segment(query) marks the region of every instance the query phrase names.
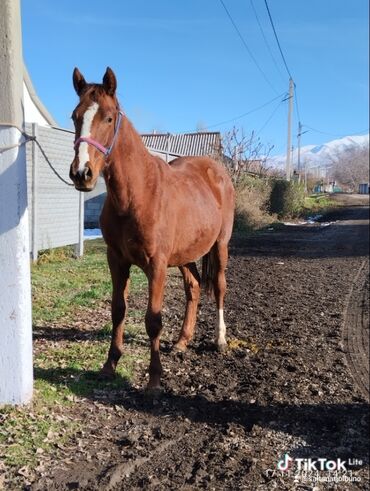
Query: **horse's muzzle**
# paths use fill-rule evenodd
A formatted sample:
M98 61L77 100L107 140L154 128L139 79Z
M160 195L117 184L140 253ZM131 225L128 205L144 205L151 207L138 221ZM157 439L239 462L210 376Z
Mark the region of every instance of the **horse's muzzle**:
M93 173L91 167L87 164L81 171L80 169L74 170L74 163L72 163L70 169L69 177L74 184L76 189L80 191L88 192L93 190L95 186L95 182L93 178Z

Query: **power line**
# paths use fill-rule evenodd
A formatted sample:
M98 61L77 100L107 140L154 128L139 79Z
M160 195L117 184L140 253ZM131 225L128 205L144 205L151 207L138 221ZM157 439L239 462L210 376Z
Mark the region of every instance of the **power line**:
M268 0L264 0L265 4L268 14L270 21L275 37L280 53L284 63L285 67L290 78L293 79L293 78L289 69L285 58L279 41L275 27L273 21L269 8L267 1Z
M249 55L260 72L265 80L272 89L276 94L278 93L266 75L257 61L251 50L236 24L225 4L223 0L219 0L222 5L229 19L238 35L247 51Z
M244 113L232 118L209 126L207 126L207 130L211 128L213 128L241 119L248 115L253 113L269 105L278 99L286 95L286 93L284 92L270 100L259 106ZM187 133L192 131L185 131L182 133Z
M299 105L298 101L297 88L296 84L294 84L295 92L295 105L297 116L298 122L300 125L301 121L300 114Z
M279 103L274 109L268 118L262 126L258 131L256 134L256 138L259 135L268 124L275 114L282 104L283 104L284 100L283 100L279 102Z
M253 12L259 27L266 46L270 54L272 60L279 74L284 82L285 82L284 76L282 74L271 48L264 31L258 16L256 9L254 5L253 0L250 0Z
M278 47L286 70L289 76L289 94L292 98L294 96L294 89L296 88L296 84L295 84L287 63L279 41L267 0L264 0L265 5ZM291 177L291 129L293 106L293 100L291 99L289 102L288 119L288 133L287 146L286 169L286 179L289 181ZM298 103L296 102L296 107L299 123L299 128L301 128ZM298 142L298 147L300 144L300 139ZM294 100L296 101L295 97Z
M312 131L325 135L339 138L343 138L345 136L349 136L347 135L342 135L344 134L338 135L340 134L335 134L319 130L315 128L308 125L301 125L306 128L307 128ZM354 132L351 134L356 135L360 135L360 134L369 132L369 128L366 129L358 132Z

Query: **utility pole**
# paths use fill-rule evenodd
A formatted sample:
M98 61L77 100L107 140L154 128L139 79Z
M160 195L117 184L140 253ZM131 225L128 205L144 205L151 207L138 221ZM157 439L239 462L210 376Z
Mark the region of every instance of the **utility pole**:
M20 404L29 402L32 396L33 385L30 265L26 170L26 156L23 136L20 130L24 126L23 103L23 64L20 7L20 0L0 0L0 68L2 83L0 94L1 117L0 134L0 404Z
M302 131L303 126L299 120L298 129L298 133L297 137L298 143L298 162L297 162L299 178L299 182L301 182L301 174L302 170L301 161L301 136L306 133L308 132L308 130L304 131ZM306 167L305 169L305 176L306 174Z
M307 182L307 162L308 161L304 160L304 190L307 194L308 189Z
M300 154L301 146L301 141L302 129L302 125L300 121L299 120L298 127L298 133L297 138L298 152L297 165L297 169L300 176L301 170Z
M292 77L289 80L289 94L288 117L288 129L287 146L286 169L286 179L290 182L291 174L291 131L292 121L293 109L294 87L294 83Z

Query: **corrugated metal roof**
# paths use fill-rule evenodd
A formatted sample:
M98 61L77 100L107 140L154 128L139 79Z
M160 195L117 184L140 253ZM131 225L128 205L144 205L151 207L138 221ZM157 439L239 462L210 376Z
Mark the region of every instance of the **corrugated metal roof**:
M183 156L195 156L214 155L220 153L221 147L221 137L219 132L196 132L198 133L173 134L159 134L155 133L151 134L142 134L141 136L145 145L151 149Z

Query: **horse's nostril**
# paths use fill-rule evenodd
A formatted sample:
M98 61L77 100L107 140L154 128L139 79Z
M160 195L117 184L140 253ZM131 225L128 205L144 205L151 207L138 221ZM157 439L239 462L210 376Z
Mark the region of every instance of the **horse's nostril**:
M84 170L83 175L85 180L90 180L92 177L92 169L91 171L90 167L86 167Z

